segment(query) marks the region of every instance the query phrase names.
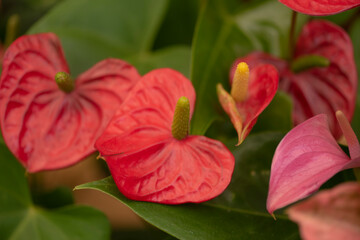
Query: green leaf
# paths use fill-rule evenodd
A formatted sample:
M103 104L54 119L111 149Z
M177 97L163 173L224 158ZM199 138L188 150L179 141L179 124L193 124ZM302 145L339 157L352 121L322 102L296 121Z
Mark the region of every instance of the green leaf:
M1 155L0 167L0 235L2 239L10 239L14 240L27 239L48 239L52 240L81 239L109 239L110 235L110 228L109 223L105 216L100 212L89 207L72 205L67 207L57 209L50 211L37 207L32 203L25 175L24 169L12 155L4 144L0 144L0 157Z
M65 54L73 75L77 75L86 70L99 61L109 57L122 59L128 61L136 66L141 74L148 71L150 67L173 67L179 70L188 72L190 64L189 57L190 47L172 48L164 49L157 53L152 52L151 49L159 27L167 9L168 0L135 0L131 1L123 0L78 0L76 1L68 0L59 4L53 9L30 29L28 33L53 32L57 34L61 40ZM172 64L174 59L178 60L176 64ZM178 53L179 58L174 58Z
M285 93L278 91L275 96L267 108L260 114L256 124L250 134L263 131L278 131L287 132L291 130L293 126L292 119L292 110L293 106L291 98Z
M197 24L192 51L191 79L197 92L197 100L195 112L192 121L192 133L198 135L203 135L214 120L219 119L219 113L216 111L218 104L215 87L218 82L228 85L228 77L231 66L235 59L256 50L267 52L279 57L286 58L288 55L288 35L291 19L291 10L286 7L277 1L271 0L264 0L247 2L242 2L234 0L209 0L205 2ZM298 31L307 17L300 14L298 21Z
M270 171L273 155L278 144L284 136L284 133L278 132L265 132L263 133L259 133L248 136L242 144L233 151L236 161L234 173L230 185L221 196L214 200L215 202L229 207L252 210L259 212L266 213L266 202L270 175Z
M189 73L190 67L189 69L191 54L190 48L186 46L175 46L173 47L168 47L164 49L159 50L151 54L151 53L141 55L137 56L133 59L129 59L129 62L132 62L136 66L137 66L140 73L144 74L148 72L153 69L160 68L170 68L178 70L182 73L187 77L189 77Z
M236 157L236 167L231 184L223 194L214 200L200 204L186 204L174 206L153 203L133 201L126 198L119 191L111 177L78 186L74 189L96 189L114 197L128 206L136 213L151 224L172 235L180 239L277 239L298 239L297 226L281 215L277 216L279 220L275 221L266 211L265 208L269 177L269 171L273 153L278 143L283 136L283 133L263 133L250 136L233 152Z
M52 190L44 192L39 190L35 189L32 192L32 197L33 203L37 205L48 209L53 208L57 208L73 204L74 202L74 198L71 189L67 187L59 187Z
M194 30L196 22L199 9L200 1L196 0L170 0L169 3L168 9L165 17L159 30L159 32L154 43L154 48L157 49L164 47L169 46L176 44L180 44L191 45ZM178 20L181 19L181 21Z

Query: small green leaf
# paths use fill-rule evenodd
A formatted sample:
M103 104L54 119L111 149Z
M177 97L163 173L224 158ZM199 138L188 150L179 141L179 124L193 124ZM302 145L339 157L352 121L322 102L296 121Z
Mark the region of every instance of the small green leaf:
M14 240L29 239L49 239L53 240L82 239L110 239L110 228L109 223L105 216L100 212L89 207L72 205L50 211L35 206L32 202L26 180L24 168L18 162L4 145L0 143L0 155L1 157L0 166L0 233L1 239L10 239Z

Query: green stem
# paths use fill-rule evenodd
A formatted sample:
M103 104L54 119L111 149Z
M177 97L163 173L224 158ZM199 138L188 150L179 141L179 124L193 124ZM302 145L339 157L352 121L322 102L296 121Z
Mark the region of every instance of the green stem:
M298 73L306 70L311 68L318 67L327 67L330 65L330 61L326 58L322 56L318 55L304 55L294 60L291 65L291 68L294 73Z
M297 12L296 11L292 11L291 25L290 27L289 36L289 40L290 56L290 60L292 60L294 56L295 48L295 32L297 16Z
M19 16L18 14L14 14L10 16L7 22L5 39L4 44L5 48L7 48L16 38L18 30L19 20Z

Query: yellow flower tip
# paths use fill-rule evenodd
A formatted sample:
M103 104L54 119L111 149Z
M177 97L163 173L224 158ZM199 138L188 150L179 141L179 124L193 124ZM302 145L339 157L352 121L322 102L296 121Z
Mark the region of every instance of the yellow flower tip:
M177 103L175 109L172 125L172 133L173 137L179 140L181 140L187 137L189 130L190 110L190 103L188 98L183 96L179 98Z
M271 216L272 216L274 220L277 220L275 215L272 213L271 212Z
M341 110L337 110L336 113L336 117L339 118L345 117L342 111Z
M233 81L231 91L231 95L234 99L237 102L241 102L245 100L247 96L248 89L248 85L250 73L248 65L244 62L240 62L237 66L233 79Z

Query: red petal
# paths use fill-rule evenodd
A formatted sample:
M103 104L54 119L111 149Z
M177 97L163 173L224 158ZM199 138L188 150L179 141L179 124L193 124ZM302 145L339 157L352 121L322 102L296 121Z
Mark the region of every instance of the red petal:
M201 136L191 136L179 141L172 138L168 138L149 147L130 154L121 154L105 157L115 182L122 193L129 198L135 200L155 202L170 204L178 204L188 202L202 202L213 198L221 193L228 185L230 181L234 166L234 158L230 151L220 142Z
M270 184L267 202L267 208L270 213L289 204L306 197L319 189L321 185L341 170L348 168L352 163L356 163L359 168L359 163L357 159L352 160L343 152L331 134L328 127L327 118L325 114L320 114L304 122L293 129L282 139L275 152L271 168Z
M10 46L5 54L0 86L0 103L1 125L5 141L10 149L26 168L30 172L61 168L76 163L89 154L95 151L93 144L120 104L124 96L140 77L135 69L123 61L110 59L99 63L79 77L74 91L67 94L58 89L54 79L56 73L60 71L69 72L59 40L54 34L47 33L20 37Z
M289 218L299 224L302 238L308 240L348 239L360 239L360 184L355 182L348 182L337 186L330 190L323 191L311 198L303 202L297 204L289 208L287 211Z
M315 68L296 74L291 72L287 63L283 60L276 58L264 53L255 52L243 58L237 59L236 62L244 61L248 63L251 68L259 64L267 63L272 64L278 69L280 76L280 88L292 96L294 103L293 118L295 126L296 125L320 113L326 113L329 118L330 129L337 139L341 135L341 131L335 117L335 112L340 109L350 121L352 117L355 107L357 83L357 75L354 60L352 43L349 37L345 31L333 24L325 21L312 21L305 26L298 40L296 48L296 57L309 54L314 54L323 56L329 59L331 63L329 67L323 68Z
M294 111L294 122L297 124L311 117L320 113L325 113L329 116L330 122L330 128L336 138L341 137L341 131L337 122L334 114L337 110L341 110L350 121L354 113L357 89L357 74L354 60L352 43L351 40L345 31L339 27L329 22L323 21L312 21L305 26L298 40L296 47L296 57L309 54L317 54L329 59L331 63L329 67L325 68L314 68L289 78L284 78L283 89L291 94L295 100Z
M310 15L319 16L330 15L338 13L355 7L360 5L360 4L359 0L325 0L327 1L321 0L278 0L282 3L295 11Z
M243 128L242 139L245 139L253 127L256 122L258 117L263 110L267 107L272 100L276 93L278 87L278 83L279 79L277 69L271 65L266 64L262 65L259 65L251 69L249 83L248 95L245 101L236 103L238 111L243 118Z
M102 135L96 142L95 147L99 150L102 155L110 155L114 154L127 153L148 147L171 137L171 128L175 107L178 99L182 96L186 96L190 102L190 107L191 115L194 108L195 100L195 92L190 81L178 72L170 69L157 69L145 75L135 87L123 104L121 106Z

